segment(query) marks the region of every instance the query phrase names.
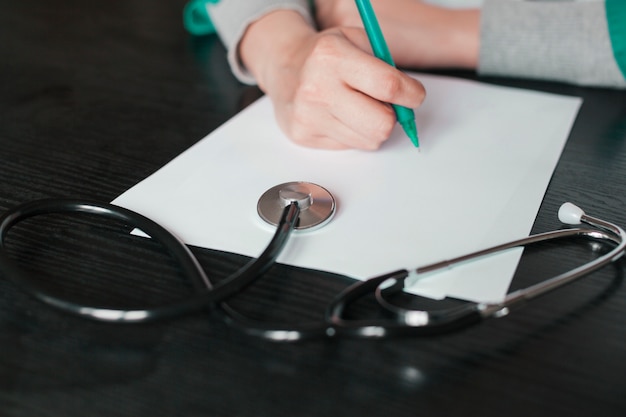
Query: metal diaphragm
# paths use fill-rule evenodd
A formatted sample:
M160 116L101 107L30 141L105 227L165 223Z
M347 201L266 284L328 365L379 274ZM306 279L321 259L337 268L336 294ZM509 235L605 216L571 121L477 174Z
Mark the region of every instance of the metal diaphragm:
M336 206L335 199L329 191L319 185L307 182L298 181L285 183L273 187L266 191L260 198L257 205L257 211L259 215L263 220L272 225L277 226L285 207L293 203L297 203L300 210L299 219L295 229L300 230L318 228L327 223L332 217L335 212Z

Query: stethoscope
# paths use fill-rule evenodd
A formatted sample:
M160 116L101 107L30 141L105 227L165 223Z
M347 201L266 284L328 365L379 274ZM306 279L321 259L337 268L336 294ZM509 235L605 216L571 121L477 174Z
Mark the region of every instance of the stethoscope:
M272 238L260 256L216 284L211 281L194 255L182 241L159 224L136 212L111 204L62 199L39 200L16 206L0 216L0 270L28 293L56 309L85 318L105 322L128 323L149 322L173 318L202 311L221 310L229 323L249 334L275 341L292 341L316 338L344 337L377 338L400 336L423 336L449 332L478 323L485 319L506 316L512 308L570 283L618 259L624 254L626 246L625 232L619 226L590 216L571 203L565 203L559 208L558 216L561 222L568 225L579 225L583 223L589 226L563 229L538 234L412 270L402 269L352 284L337 295L326 308L325 317L318 322L291 325L263 322L244 316L229 305L228 300L258 279L273 265L294 230L308 230L322 227L331 220L336 208L335 198L324 187L306 182L290 182L273 187L264 193L258 201L257 210L261 219L277 227ZM199 291L181 300L153 308L139 309L122 309L85 305L49 294L37 285L6 253L6 239L11 228L21 221L40 215L77 212L92 214L122 221L138 228L164 246ZM392 295L404 289L409 276L413 279L502 251L545 241L572 237L583 237L613 245L610 251L581 266L526 288L509 293L502 301L491 303L466 302L458 306L434 311L410 309L394 304ZM346 309L358 300L373 294L384 314L384 318L368 319L347 319Z

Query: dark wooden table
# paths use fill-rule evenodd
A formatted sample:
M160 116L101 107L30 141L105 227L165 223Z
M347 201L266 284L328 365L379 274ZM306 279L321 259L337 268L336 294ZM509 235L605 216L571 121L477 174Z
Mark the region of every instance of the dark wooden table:
M219 313L200 313L167 322L127 326L91 322L53 310L23 292L4 272L0 281L0 416L354 416L373 415L396 416L626 416L626 290L622 282L623 260L509 315L450 335L385 341L325 340L279 345L248 336L225 323ZM183 31L180 14L185 1L0 0L0 210L38 198L69 197L108 202L162 166L259 96L259 90L236 83L225 63L223 47L214 36L193 39ZM33 281L50 293L95 303L130 306L166 302L188 295L193 290L156 245L127 236L126 227L85 217L70 219L49 216L35 219L9 234L7 252L33 274ZM554 213L562 201L571 199L598 217L626 225L626 92L530 81L480 78L484 81L584 97L584 103L535 222L534 232L560 227ZM343 277L279 266L232 302L240 310L262 319L296 322L321 318L327 302L350 281ZM566 269L593 257L588 244L577 242L528 250L515 276L514 287ZM203 266L219 280L247 261L241 256L194 248ZM354 308L357 314L373 314L373 304L367 300Z

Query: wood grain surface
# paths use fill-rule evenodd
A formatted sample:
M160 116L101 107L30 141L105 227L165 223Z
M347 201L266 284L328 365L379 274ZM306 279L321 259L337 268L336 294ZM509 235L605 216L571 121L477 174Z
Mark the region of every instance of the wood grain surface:
M24 292L21 285L3 272L0 276L0 416L258 416L601 416L626 416L626 290L623 284L624 265L622 261L566 288L535 301L499 320L490 320L454 334L425 338L405 338L381 341L321 340L279 345L247 335L227 324L219 312L204 312L161 323L133 325L95 323L55 311ZM184 1L113 0L19 1L0 0L0 211L32 199L66 197L108 202L162 166L260 96L258 89L238 83L229 72L223 47L215 36L192 38L184 32L181 19ZM185 297L194 290L157 244L127 235L129 225L104 222L85 216L41 216L25 222L9 234L7 253L31 273L33 282L52 293L74 299L117 306L153 305ZM563 200L573 200L593 215L626 225L626 92L524 80L478 78L482 81L584 97L584 103L553 177L533 229L534 233L560 227L554 213ZM294 323L321 319L327 302L350 282L348 278L278 265L257 283L233 299L232 306L254 318ZM517 288L593 258L591 244L575 242L561 245L546 245L526 252L513 284ZM248 261L243 256L193 248L206 270L218 281ZM373 302L365 300L354 307L353 315L376 314ZM409 296L403 302L412 304L424 301ZM473 73L449 73L475 79Z

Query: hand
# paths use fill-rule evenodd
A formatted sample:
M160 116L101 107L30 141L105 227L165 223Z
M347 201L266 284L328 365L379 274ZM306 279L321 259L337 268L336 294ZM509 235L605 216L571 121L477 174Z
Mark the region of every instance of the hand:
M399 104L411 108L419 107L425 96L424 88L419 82L371 55L368 41L364 30L356 28L335 28L320 32L309 26L299 13L282 10L268 14L249 27L240 44L240 56L243 63L255 77L260 87L272 100L279 125L289 138L299 144L310 147L333 149L355 148L369 150L377 149L387 139L396 123L395 113L389 103Z
M445 8L423 3L418 0L370 0L374 9L394 60L398 66L413 68L460 68L475 69L478 63L480 20L480 13L478 9L468 9L462 10ZM354 0L316 0L316 18L320 28L343 27L363 27Z

